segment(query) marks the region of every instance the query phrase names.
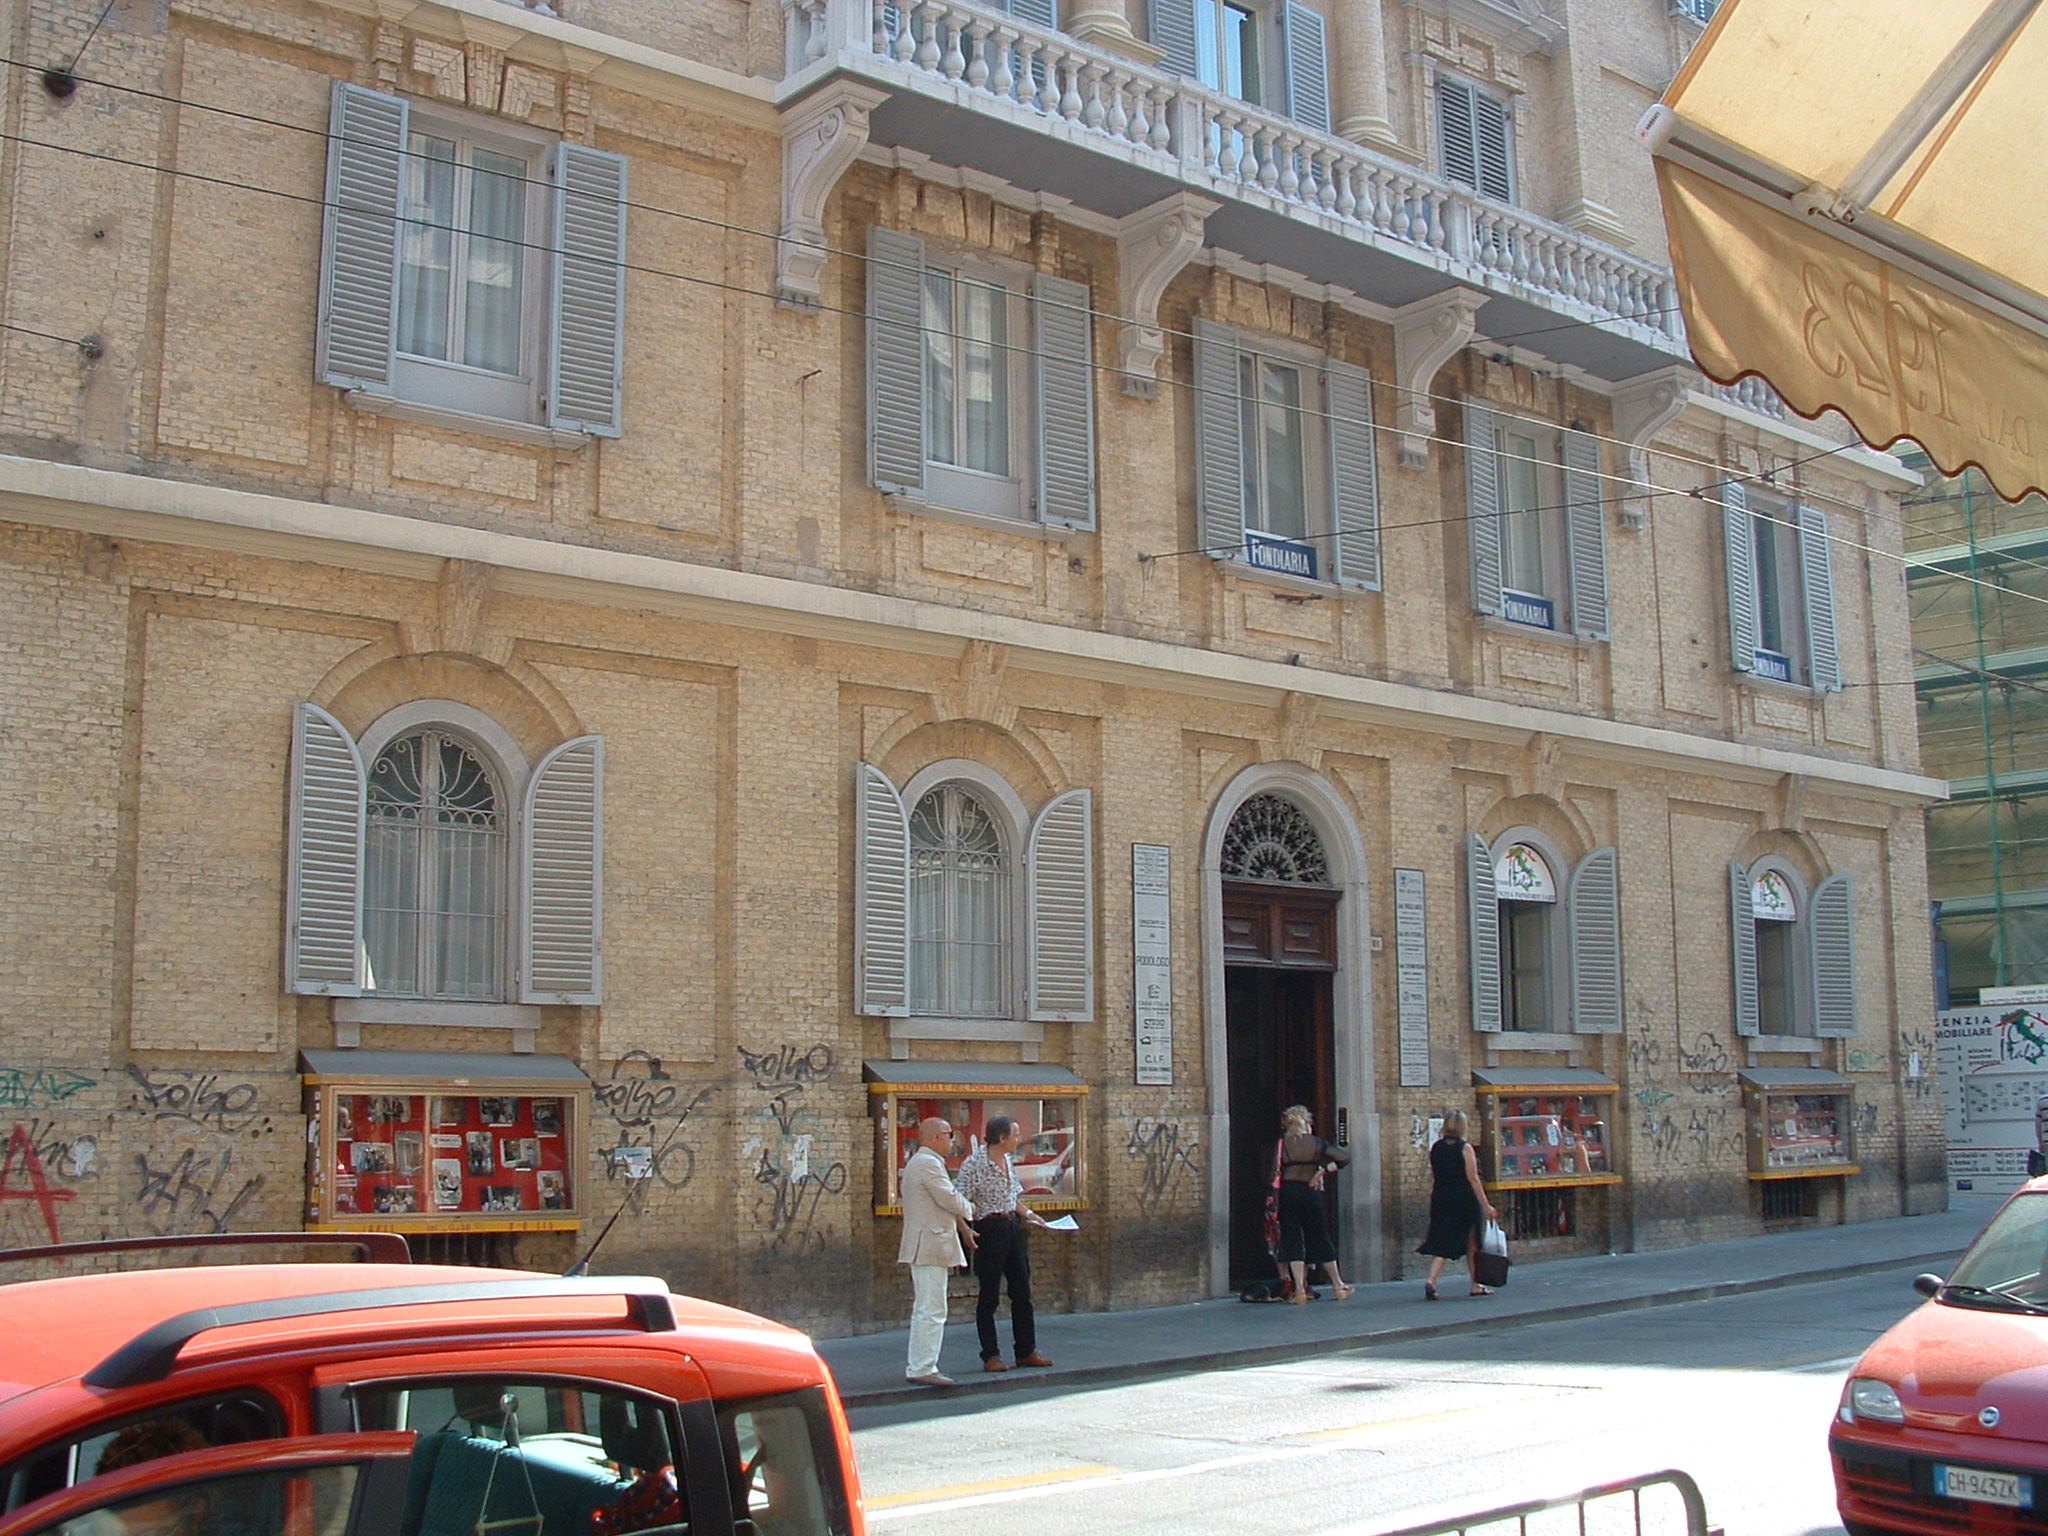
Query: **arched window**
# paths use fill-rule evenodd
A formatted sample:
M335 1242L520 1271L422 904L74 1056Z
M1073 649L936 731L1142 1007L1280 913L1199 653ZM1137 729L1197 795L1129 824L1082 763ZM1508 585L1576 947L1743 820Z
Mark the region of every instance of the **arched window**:
M1783 859L1769 855L1748 865L1730 864L1734 1003L1737 1032L1745 1036L1782 1037L1843 1036L1856 1033L1853 889L1849 875L1841 872L1822 881L1810 891Z
M1264 793L1250 797L1235 812L1226 831L1220 854L1220 872L1224 878L1325 886L1329 884L1328 863L1319 835L1303 809L1279 794Z
M1552 1034L1619 1033L1623 1025L1618 854L1612 846L1594 849L1573 866L1533 827L1511 828L1492 842L1474 833L1465 839L1473 1024L1479 1032L1516 1031Z
M365 990L374 994L474 1000L501 996L506 904L506 809L501 792L479 754L455 735L429 728L394 738L368 766L364 854L363 934L366 953Z
M970 788L949 782L921 796L910 817L910 1012L955 1017L999 1017L1009 1012L1008 979L1012 963L1011 861L999 820Z

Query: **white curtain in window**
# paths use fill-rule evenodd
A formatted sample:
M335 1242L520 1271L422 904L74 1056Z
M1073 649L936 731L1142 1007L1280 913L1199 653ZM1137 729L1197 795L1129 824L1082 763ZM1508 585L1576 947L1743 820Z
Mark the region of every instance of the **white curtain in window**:
M506 821L502 797L479 758L455 738L425 730L392 740L369 767L365 843L364 941L367 953L366 990L381 994L459 999L493 998L502 994L500 971L505 915Z
M1006 1013L1011 933L1009 856L998 824L974 792L958 785L943 785L921 798L910 816L910 888L909 917L910 1012L963 1017L996 1017Z

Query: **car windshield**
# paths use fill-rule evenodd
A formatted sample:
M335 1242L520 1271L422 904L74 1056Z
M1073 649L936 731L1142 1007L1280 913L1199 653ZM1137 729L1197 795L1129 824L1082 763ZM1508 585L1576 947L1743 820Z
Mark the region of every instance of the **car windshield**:
M2020 1195L2001 1209L1957 1264L1942 1292L1942 1300L1958 1303L2048 1310L2048 1191Z

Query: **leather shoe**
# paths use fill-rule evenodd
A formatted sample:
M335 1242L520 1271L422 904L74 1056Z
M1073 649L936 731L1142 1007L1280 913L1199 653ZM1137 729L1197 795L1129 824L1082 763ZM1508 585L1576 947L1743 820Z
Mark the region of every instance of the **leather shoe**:
M1037 1351L1029 1353L1018 1357L1016 1362L1019 1367L1049 1367L1053 1365L1053 1361Z
M907 1375L906 1380L913 1384L937 1387L950 1387L956 1384L953 1379L940 1372L934 1371L920 1375Z
M1007 1371L1010 1367L999 1357L988 1357L983 1360L983 1370L990 1373Z

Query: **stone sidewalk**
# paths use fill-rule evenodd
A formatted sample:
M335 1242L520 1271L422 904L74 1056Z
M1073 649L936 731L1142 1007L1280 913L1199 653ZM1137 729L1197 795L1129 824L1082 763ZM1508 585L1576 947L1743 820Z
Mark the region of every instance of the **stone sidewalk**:
M1388 1341L1427 1337L1511 1320L1563 1319L1896 1269L1902 1304L1910 1300L1909 1281L1920 1270L1941 1268L1965 1247L1998 1204L1993 1197L1958 1195L1947 1212L1789 1232L1652 1252L1564 1259L1514 1268L1507 1286L1489 1298L1468 1298L1462 1270L1447 1269L1441 1302L1425 1302L1419 1279L1361 1285L1342 1303L1324 1299L1305 1306L1244 1304L1233 1298L1154 1308L1078 1314L1039 1313L1039 1346L1055 1366L987 1375L980 1368L971 1320L949 1322L941 1366L959 1385L935 1390L904 1381L907 1332L902 1329L817 1342L849 1407L1025 1390L1050 1382L1068 1386L1267 1362ZM1007 1313L999 1318L1000 1338L1009 1346Z

